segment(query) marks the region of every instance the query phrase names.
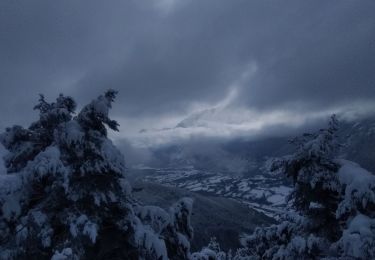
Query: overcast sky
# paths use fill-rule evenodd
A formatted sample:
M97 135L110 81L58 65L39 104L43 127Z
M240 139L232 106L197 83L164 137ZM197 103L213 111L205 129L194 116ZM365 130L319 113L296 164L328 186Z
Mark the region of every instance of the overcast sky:
M214 108L219 110L209 121L224 122L231 127L223 129L217 123L210 129L230 135L243 128L259 130L273 122L283 121L294 124L337 111L372 111L375 101L375 0L308 1L196 0L157 0L79 1L75 0L53 1L25 1L1 0L0 5L0 112L2 128L10 124L25 124L37 115L31 109L38 98L37 93L44 93L51 100L60 93L72 95L81 105L109 88L119 89L119 95L111 115L122 123L121 136L135 136L141 128L154 129L172 126L190 115L206 109Z

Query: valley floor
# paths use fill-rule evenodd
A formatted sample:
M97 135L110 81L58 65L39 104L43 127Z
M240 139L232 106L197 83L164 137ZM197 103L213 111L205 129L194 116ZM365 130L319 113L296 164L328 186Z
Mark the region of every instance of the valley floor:
M286 198L292 189L283 178L276 176L265 174L248 177L237 177L222 173L216 173L207 171L197 170L193 168L185 167L187 168L140 168L136 169L138 177L144 181L176 187L184 189L204 195L228 198L233 199L249 207L270 217L276 218L279 214L284 212L286 208Z

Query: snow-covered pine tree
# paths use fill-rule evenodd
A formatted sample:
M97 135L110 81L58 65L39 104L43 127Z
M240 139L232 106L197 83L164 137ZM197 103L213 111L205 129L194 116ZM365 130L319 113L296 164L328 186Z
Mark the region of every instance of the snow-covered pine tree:
M10 152L4 159L8 172L15 172L20 170L42 150L49 146L53 141L53 134L56 127L61 123L71 120L73 111L74 112L76 105L72 98L61 95L57 98L56 102L50 104L46 102L43 95L40 95L39 103L33 108L40 111L40 119L32 124L28 129L25 129L21 126L14 126L6 129L6 131L1 138L1 142L6 149Z
M271 171L279 171L292 179L294 184L294 190L289 198L296 213L286 215L280 224L264 228L257 228L253 234L243 237L242 242L245 247L238 251L234 259L319 259L323 258L332 259L375 259L375 176L354 163L336 158L339 145L336 141L336 133L338 129L337 117L332 116L329 127L314 134L306 134L292 141L297 147L296 153L276 160L271 165Z
M191 259L194 260L232 260L231 250L227 253L221 250L220 244L216 241L216 237L212 237L209 244L205 247L202 248L201 251L193 253Z
M42 95L36 108L40 113L39 119L26 129L19 126L10 127L0 136L0 141L9 152L5 159L8 174L0 178L1 186L12 185L0 193L0 259L178 259L185 259L189 257L190 245L189 240L193 237L190 222L192 203L191 199L183 199L171 208L170 213L158 207L141 205L132 198L130 186L124 177L125 166L123 156L107 137L107 127L113 130L118 130L118 123L107 116L116 95L112 89L85 106L74 118L75 103L72 98L60 95L54 103L47 103Z
M321 129L316 133L309 133L291 140L291 143L295 145L297 149L296 153L291 156L285 157L273 164L273 171L282 171L287 177L291 178L294 184L294 189L289 198L297 212L309 219L309 233L326 238L331 241L335 241L338 237L340 227L336 220L335 214L338 203L340 191L340 184L338 179L337 172L340 166L336 160L340 145L337 141L338 122L336 116L332 115L328 128Z

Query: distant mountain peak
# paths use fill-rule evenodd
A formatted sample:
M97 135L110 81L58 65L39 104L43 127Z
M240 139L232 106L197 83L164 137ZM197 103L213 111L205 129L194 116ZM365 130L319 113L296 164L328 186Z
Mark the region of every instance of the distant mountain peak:
M181 121L176 125L176 128L180 128L197 127L203 127L207 126L207 122L212 120L217 114L218 110L217 108L209 108L211 109L207 109L196 112L190 115Z

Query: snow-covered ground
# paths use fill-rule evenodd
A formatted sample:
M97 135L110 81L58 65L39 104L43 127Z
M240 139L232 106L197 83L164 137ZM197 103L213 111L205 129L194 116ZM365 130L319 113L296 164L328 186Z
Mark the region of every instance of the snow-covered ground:
M173 186L185 189L202 194L212 195L220 197L231 198L241 202L258 211L264 213L269 216L275 217L279 213L285 211L286 203L286 196L291 192L291 187L284 183L283 179L269 175L257 175L245 178L229 176L221 173L217 173L206 171L197 170L191 167L185 168L166 168L152 169L148 168L146 173L143 178L146 181L159 183L165 185Z

